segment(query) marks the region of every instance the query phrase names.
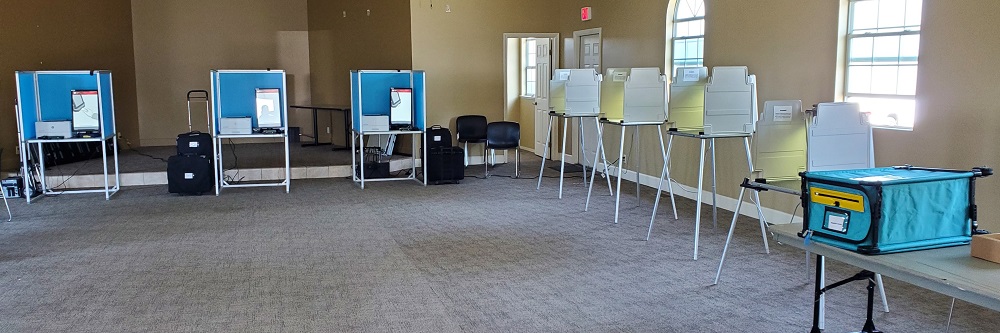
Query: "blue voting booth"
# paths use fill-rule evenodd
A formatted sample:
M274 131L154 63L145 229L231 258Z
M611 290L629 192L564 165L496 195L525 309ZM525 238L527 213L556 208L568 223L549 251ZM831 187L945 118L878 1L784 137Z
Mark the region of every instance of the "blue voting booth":
M30 170L28 165L37 162L41 193L35 193L31 186L26 186L26 199L30 203L34 194L104 193L107 200L120 188L114 108L112 73L106 70L79 70L75 71L19 71L15 73L19 140L23 152L37 149L37 161L31 161L31 154L21 154L22 170ZM86 189L48 188L45 175L45 156L43 146L47 144L64 143L80 143L99 142L104 164L104 187L99 189ZM113 161L113 171L109 166L109 161ZM106 141L110 141L110 149Z
M416 178L417 159L418 155L422 156L421 161L426 160L426 147L424 134L426 127L426 76L423 70L358 70L350 72L352 113L352 154L353 180L363 189L367 181L414 180L426 185L426 172L422 180ZM389 165L388 159L392 152L396 137L400 135L408 135L412 137L412 153L410 157L411 166L408 177L387 177ZM377 138L379 150L366 152L366 137ZM372 175L379 175L373 179Z
M290 168L287 109L287 96L286 73L282 70L211 70L211 95L213 150L215 160L216 196L225 187L254 187L267 186L284 187L287 194L290 190ZM226 179L221 153L224 140L266 139L268 138L280 140L284 148L284 179L277 182L260 182L238 183ZM262 116L262 107L266 103L269 116Z

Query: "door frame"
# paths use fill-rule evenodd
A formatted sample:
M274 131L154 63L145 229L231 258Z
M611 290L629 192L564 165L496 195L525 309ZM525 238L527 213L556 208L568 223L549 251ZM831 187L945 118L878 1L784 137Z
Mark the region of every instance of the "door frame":
M597 35L601 49L598 55L601 70L597 73L602 75L605 68L603 61L603 48L604 44L603 41L602 28L598 27L574 31L573 34L573 41L575 50L574 55L575 59L574 64L574 68L582 68L582 64L583 58L579 55L582 51L582 39L584 36ZM583 164L582 160L583 153L579 144L581 133L576 129L580 128L574 124L571 138L567 139L575 143L571 151L572 157L576 163ZM568 155L567 159L569 162L570 158ZM580 121L579 117L576 121ZM597 164L595 160L595 165Z
M511 116L506 111L510 108L506 99L507 92L513 87L509 87L508 83L506 79L508 63L506 54L507 55L509 51L507 41L511 38L546 38L551 40L552 60L552 69L558 69L561 62L560 55L560 44L561 42L559 33L503 33L502 43L503 47L503 55L502 71L504 79L504 98L503 102L504 108L504 120L510 120ZM555 144L551 144L548 156L553 156ZM548 124L540 124L536 122L535 126L545 126ZM534 143L531 143L529 147L534 148ZM555 133L549 138L555 137ZM535 128L530 129L534 132Z

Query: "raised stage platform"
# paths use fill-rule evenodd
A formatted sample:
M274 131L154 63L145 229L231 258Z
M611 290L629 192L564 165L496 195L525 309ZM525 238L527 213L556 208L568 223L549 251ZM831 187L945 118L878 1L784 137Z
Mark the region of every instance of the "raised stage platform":
M224 146L223 158L226 175L240 181L280 180L284 178L283 169L283 148L281 143L245 143ZM289 151L291 179L351 177L351 155L349 150L332 151L330 146L302 147L298 144L291 144ZM159 146L157 147L141 147L133 149L122 149L119 154L119 162L122 186L155 185L167 185L166 161L169 156L176 154L176 146ZM84 188L104 186L103 171L100 157L89 160L46 168L47 184L53 185L60 184L57 188ZM410 168L410 157L397 155L392 157L391 170L396 171ZM109 167L113 163L109 158Z

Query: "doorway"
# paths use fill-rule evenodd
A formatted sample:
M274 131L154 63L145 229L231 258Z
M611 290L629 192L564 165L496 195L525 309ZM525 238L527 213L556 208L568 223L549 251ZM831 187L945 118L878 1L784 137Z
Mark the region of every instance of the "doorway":
M554 68L558 68L559 56L559 33L505 33L503 37L504 53L504 70L505 76L504 85L505 95L504 120L519 122L521 129L521 149L532 152L539 156L543 155L548 123L548 101L549 83ZM551 157L557 145L553 143L547 155Z
M592 68L596 70L598 74L601 74L603 69L601 62L603 53L602 48L601 28L593 28L574 32L573 37L575 44L579 46L577 49L577 68ZM577 134L576 129L581 128L581 124L576 124L573 128L574 138L572 142L581 142L584 144L578 145L574 145L573 156L578 157L578 163L588 168L596 165L598 160L597 151L598 141L597 132L594 124L588 123L583 123L581 133Z

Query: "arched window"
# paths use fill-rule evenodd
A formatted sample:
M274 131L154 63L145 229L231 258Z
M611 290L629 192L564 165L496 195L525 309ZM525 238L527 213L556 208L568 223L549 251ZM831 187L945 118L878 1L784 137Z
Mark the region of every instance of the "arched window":
M922 10L922 0L850 0L848 26L845 86L844 95L846 101L860 103L863 112L869 113L872 124L876 126L904 129L912 129L914 124L915 99Z
M672 36L671 69L668 76L672 76L678 67L690 67L703 66L704 60L705 0L676 0L676 4L672 22Z

